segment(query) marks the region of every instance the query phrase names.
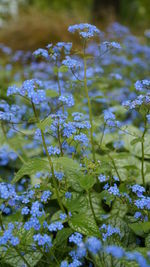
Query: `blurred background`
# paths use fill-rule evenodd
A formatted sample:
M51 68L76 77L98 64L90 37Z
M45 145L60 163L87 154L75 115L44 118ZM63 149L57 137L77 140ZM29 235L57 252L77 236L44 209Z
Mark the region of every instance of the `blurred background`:
M9 46L14 50L33 50L39 47L43 47L48 43L58 41L70 41L72 38L67 31L68 26L75 23L88 22L97 25L101 30L105 30L105 27L113 21L117 21L125 25L130 27L135 34L139 34L150 27L150 0L0 0L0 43L4 43L5 45Z

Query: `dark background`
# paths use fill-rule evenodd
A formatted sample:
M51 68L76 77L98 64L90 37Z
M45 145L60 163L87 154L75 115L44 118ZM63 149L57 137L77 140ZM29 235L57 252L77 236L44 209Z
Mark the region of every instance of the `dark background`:
M70 36L67 30L68 26L75 23L88 22L97 25L100 29L104 30L107 25L113 21L117 21L125 25L130 27L135 34L141 34L145 29L150 28L150 0L7 0L9 6L9 2L16 1L18 8L18 12L14 15L9 14L9 8L4 11L3 13L0 6L0 18L2 18L4 22L0 30L0 42L12 47L14 49L32 50L38 47L43 46L49 42L62 41L70 41Z

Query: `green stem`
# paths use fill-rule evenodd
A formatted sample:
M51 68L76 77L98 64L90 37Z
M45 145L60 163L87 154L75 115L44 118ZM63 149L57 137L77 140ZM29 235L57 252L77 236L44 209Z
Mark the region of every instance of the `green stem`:
M57 80L59 92L59 96L61 96L61 90L59 76L59 71L57 71Z
M95 150L94 146L93 131L93 126L92 111L91 103L88 91L87 80L87 73L86 75L87 69L86 55L85 52L85 44L84 46L84 86L87 99L88 103L89 114L90 126L91 124L90 131L90 136L92 149L93 161L95 161Z
M110 155L109 153L108 156L111 160L114 168L114 170L115 170L120 182L121 182L121 178L119 173L117 169L117 167L114 160Z
M144 124L144 129L142 137L141 146L142 155L141 168L141 174L144 188L145 186L145 180L144 165L144 153L145 155L144 146L144 139L146 132L147 128L146 130L147 120L146 116L145 115Z
M61 199L59 195L59 192L57 187L57 183L55 177L54 168L52 160L48 152L48 151L45 139L44 133L42 129L40 129L41 131L42 140L45 151L49 162L50 167L52 174L52 179L56 194L58 202L59 205L62 211L65 212L65 210L61 201ZM34 113L35 116L37 120L37 122L40 122L36 110L34 103L32 101L32 106Z
M61 136L60 131L59 123L58 121L58 126L57 131L58 141L61 154L61 156L63 156L63 152L61 140Z
M0 211L0 225L3 231L5 230L3 225L2 218L2 213Z
M87 193L88 194L89 202L92 214L97 225L97 220L93 206L92 201L91 195L89 190Z
M106 124L104 124L102 133L99 146L99 150L101 147L104 136L105 128L106 128Z

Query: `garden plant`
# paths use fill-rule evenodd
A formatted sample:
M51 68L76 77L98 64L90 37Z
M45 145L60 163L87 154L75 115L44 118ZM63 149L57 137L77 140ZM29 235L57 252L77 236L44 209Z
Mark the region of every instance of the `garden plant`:
M59 42L55 44L48 44L46 48L40 48L33 52L13 51L8 47L0 45L1 60L0 83L0 267L76 267L81 266L94 267L150 267L150 93L150 30L145 31L143 37L135 37L128 28L117 23L110 25L105 33L101 31L94 25L83 23L69 26L70 38L73 33L79 41L80 49L70 42Z

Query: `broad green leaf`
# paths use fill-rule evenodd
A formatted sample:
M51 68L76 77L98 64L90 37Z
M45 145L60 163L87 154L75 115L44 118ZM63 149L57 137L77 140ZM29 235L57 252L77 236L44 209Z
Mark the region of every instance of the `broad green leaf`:
M73 230L69 228L63 228L62 230L58 232L55 239L53 244L55 245L53 246L62 247L65 245L66 245L67 240L69 237L73 232Z
M129 224L129 226L136 235L143 236L146 234L148 234L150 231L150 222L139 222L141 223L137 223Z
M72 188L73 189L78 192L84 191L83 190L81 186L77 175L76 175L80 170L81 168L78 162L70 158L64 157L60 157L58 158L54 158L53 161L55 170L62 171L63 171L67 179L67 181Z
M15 249L15 247L11 247L5 252L3 252L3 258L4 262L8 264L13 267L19 267L25 265L26 262L23 259L24 258L28 263L31 267L32 267L36 266L39 261L42 257L42 253L37 251L32 250L30 249L30 245L32 245L33 241L33 233L35 233L31 230L27 231L24 230L24 228L21 228L21 229L17 231L15 235L19 237L20 243L16 248L18 249ZM19 251L24 252L23 257L23 258L20 255Z
M145 246L150 249L150 235L149 233L145 239Z
M117 199L113 202L112 211L111 209L110 215L116 216L120 216L118 217L123 218L126 214L128 211L128 207L126 203L122 203L119 199Z
M100 232L98 227L93 217L92 216L88 216L88 214L80 214L80 213L77 215L75 215L71 217L69 221L69 225L73 230L88 236L95 236L100 237Z
M50 169L49 165L47 160L42 159L38 158L35 158L31 159L24 164L21 168L16 174L12 182L13 183L15 183L19 181L22 177L26 175L30 176L36 173L36 172L44 170L45 171L49 171Z
M79 179L79 182L82 188L86 190L87 190L91 189L96 181L94 177L91 175L84 175L81 173L76 173L76 175Z
M142 141L142 138L138 137L140 138L136 138L132 140L130 144L133 145Z
M90 215L88 216L93 216L92 213L89 200L87 193L77 193L73 192L72 194L72 198L68 200L65 199L64 202L64 204L67 208L73 214L82 213L86 213ZM105 212L103 209L101 202L101 197L99 193L93 192L89 195L91 195L91 199L93 208L95 213L96 218L100 221L100 216L105 214Z

